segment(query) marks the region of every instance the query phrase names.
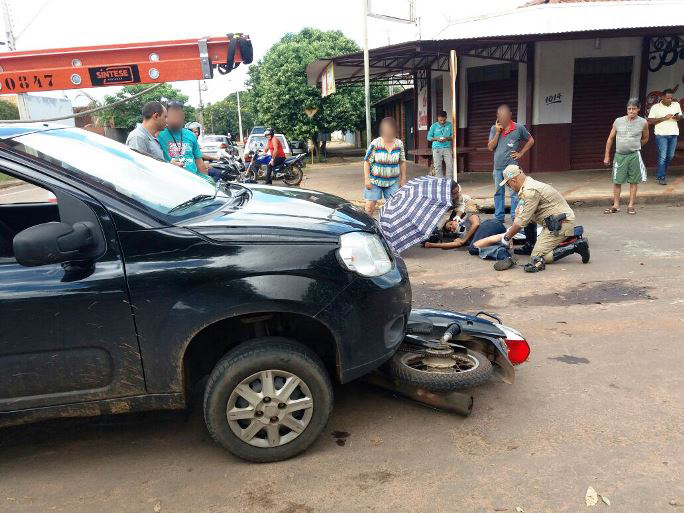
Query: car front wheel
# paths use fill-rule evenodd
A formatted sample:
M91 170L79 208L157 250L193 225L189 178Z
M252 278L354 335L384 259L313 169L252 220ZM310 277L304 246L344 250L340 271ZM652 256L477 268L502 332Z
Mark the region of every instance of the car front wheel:
M332 409L333 399L332 386L324 366L316 354L304 346L289 339L278 337L266 337L250 341L229 352L218 362L210 375L205 391L204 402L204 414L207 427L214 440L239 457L253 462L271 462L290 458L305 450L314 442L326 425Z

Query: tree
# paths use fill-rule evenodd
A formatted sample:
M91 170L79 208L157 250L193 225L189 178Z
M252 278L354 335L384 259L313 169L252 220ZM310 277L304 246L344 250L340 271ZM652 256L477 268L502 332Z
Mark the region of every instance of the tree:
M19 119L19 114L17 106L13 103L7 102L9 101L0 100L0 120L12 120Z
M205 133L225 134L229 132L237 139L239 132L239 124L237 112L237 98L235 92L222 100L212 104L207 105L204 110ZM240 92L240 101L242 120L243 133L246 134L254 126L253 101L252 95L250 91Z
M266 53L262 60L250 67L249 79L257 122L270 126L294 139L315 139L319 132L362 130L365 125L364 89L358 87L345 87L322 99L320 89L307 85L306 66L314 60L359 51L358 45L339 31L322 31L310 28L306 28L296 34L288 33ZM386 93L386 87L374 86L372 92L372 101L382 98ZM319 111L310 120L304 111L308 108L315 108Z
M149 93L102 112L99 117L102 121L107 121L117 128L121 128L130 131L142 120L141 113L143 105L150 101L160 101L163 103L173 100L179 101L183 103L187 102L188 97L169 84L165 83ZM149 85L130 85L124 87L114 95L106 95L104 101L105 105L108 105L142 91L150 87ZM196 120L196 108L185 104L186 121L192 121Z

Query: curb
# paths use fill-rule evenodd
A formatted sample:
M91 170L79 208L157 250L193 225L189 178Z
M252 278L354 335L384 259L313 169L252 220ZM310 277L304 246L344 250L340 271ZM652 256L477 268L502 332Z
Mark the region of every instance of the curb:
M641 194L637 196L637 205L650 205L674 203L684 203L684 192L674 192L672 193L663 193L659 194L647 193ZM576 196L565 199L572 208L607 207L612 204L612 195L593 195L591 196ZM489 198L471 198L477 206L477 211L484 213L494 213L493 201ZM627 203L628 194L623 193L621 198L623 203ZM484 199L484 202L479 202Z
M652 205L674 203L680 203L684 204L684 192L678 193L645 194L637 196L637 205ZM606 207L613 203L611 195L591 196L566 198L566 200L572 208ZM494 212L494 207L491 198L472 198L473 203L477 205L476 212L490 214ZM356 199L349 201L353 204L360 207L364 207L365 201ZM627 195L623 194L622 198L626 204ZM378 206L381 206L382 201L378 201Z

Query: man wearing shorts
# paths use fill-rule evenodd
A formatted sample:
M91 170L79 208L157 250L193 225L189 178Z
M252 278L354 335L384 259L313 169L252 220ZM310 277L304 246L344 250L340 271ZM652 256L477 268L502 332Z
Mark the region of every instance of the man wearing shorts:
M648 142L649 136L648 124L647 120L639 116L640 103L637 99L633 98L627 102L627 115L616 119L614 123L606 143L604 162L606 166L610 166L610 153L613 142L615 140L615 153L613 161L613 205L603 212L607 214L615 213L620 211L620 204L621 186L626 183L630 183L630 196L627 210L628 214L636 214L635 204L637 193L638 184L646 180L646 169L640 154L641 147Z

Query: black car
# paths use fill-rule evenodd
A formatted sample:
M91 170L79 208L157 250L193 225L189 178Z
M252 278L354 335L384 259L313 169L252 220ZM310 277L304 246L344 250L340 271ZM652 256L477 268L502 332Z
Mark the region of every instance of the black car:
M308 447L324 428L333 404L331 381L348 382L372 370L390 358L403 339L411 302L409 279L403 261L390 253L373 220L340 198L313 191L286 188L232 185L217 189L207 178L136 153L112 140L79 129L30 124L0 126L0 171L53 193L57 202L0 205L0 426L57 417L90 416L153 409L185 408L191 388L208 375L204 392L204 415L208 429L216 441L238 456L254 461L272 461L291 457Z

